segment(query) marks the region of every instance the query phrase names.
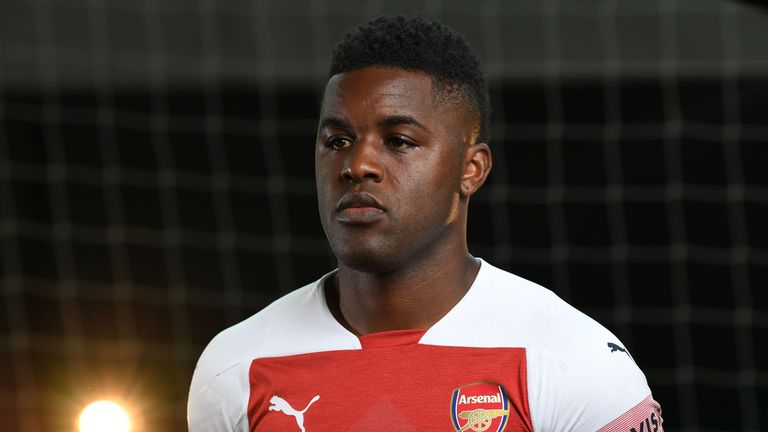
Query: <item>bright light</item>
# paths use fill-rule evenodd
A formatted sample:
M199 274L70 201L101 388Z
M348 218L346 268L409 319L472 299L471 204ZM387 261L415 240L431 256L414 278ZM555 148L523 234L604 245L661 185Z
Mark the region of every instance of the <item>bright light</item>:
M130 432L130 421L127 412L119 405L111 401L101 400L89 404L82 412L79 418L79 426L80 432Z

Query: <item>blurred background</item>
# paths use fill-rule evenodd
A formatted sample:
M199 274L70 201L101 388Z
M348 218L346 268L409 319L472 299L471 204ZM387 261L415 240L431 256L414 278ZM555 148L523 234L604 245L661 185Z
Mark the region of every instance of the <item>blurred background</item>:
M768 13L755 2L716 0L664 0L364 1L0 0L0 391L0 423L6 431L75 431L75 418L85 403L107 397L124 403L141 431L185 431L185 396L197 357L214 334L254 313L279 296L312 281L335 266L317 217L313 170L314 130L331 48L349 28L384 13L416 13L437 18L465 35L480 55L489 78L493 107L494 170L485 188L472 200L469 234L472 252L503 268L546 286L617 333L633 354L663 408L667 431L768 431L768 164Z

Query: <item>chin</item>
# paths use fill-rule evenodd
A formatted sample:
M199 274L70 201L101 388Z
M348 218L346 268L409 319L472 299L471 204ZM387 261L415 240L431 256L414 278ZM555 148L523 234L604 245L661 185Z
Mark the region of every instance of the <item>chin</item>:
M390 272L398 268L402 264L396 255L387 253L384 248L378 247L357 247L353 250L347 247L333 248L334 255L337 257L339 264L356 271L360 272L381 274Z

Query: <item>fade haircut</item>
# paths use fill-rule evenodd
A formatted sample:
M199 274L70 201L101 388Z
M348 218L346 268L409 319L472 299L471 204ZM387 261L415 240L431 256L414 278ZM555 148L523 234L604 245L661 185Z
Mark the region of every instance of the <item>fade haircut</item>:
M464 38L448 27L436 21L420 17L384 16L350 30L333 51L329 76L369 67L391 67L426 73L432 77L433 91L438 98L453 98L460 97L477 119L478 141L488 143L490 139L490 104L487 84L481 71L479 60Z

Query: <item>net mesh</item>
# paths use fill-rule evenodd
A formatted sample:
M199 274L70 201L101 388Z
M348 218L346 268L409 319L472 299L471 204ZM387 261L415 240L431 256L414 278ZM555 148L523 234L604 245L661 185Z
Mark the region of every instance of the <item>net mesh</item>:
M104 396L120 398L133 410L142 431L184 429L186 393L197 356L213 335L264 307L275 298L319 277L335 266L317 217L312 146L322 83L331 45L349 27L384 12L415 11L437 17L468 36L485 61L492 86L494 171L485 187L473 198L469 231L471 251L494 264L546 286L614 331L631 350L664 410L667 428L685 431L768 430L768 362L763 346L768 330L768 170L768 93L765 13L733 2L579 2L484 2L470 9L462 2L272 2L69 2L4 0L0 26L0 360L0 417L10 431L72 430L74 416L83 403Z

